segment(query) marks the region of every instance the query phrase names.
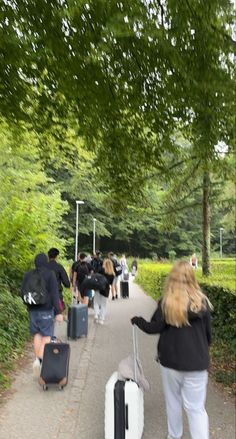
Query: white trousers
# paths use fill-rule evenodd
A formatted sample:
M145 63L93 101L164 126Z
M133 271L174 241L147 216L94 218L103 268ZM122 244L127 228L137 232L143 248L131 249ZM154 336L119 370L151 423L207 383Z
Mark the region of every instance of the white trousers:
M208 416L205 408L206 392L207 388L208 374L207 370L192 372L182 372L161 366L161 370L163 386L166 404L168 431L169 436L173 439L181 439L183 432L183 427L182 410L183 407L187 415L191 439L209 439L209 433Z
M105 320L106 313L107 299L107 298L102 295L101 295L99 291L95 291L94 300L94 310L95 318L97 318L103 321Z

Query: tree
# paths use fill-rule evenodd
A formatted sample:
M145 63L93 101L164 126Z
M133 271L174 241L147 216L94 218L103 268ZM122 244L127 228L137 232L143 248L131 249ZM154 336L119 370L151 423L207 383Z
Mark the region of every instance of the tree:
M62 217L67 208L67 203L61 200L60 193L54 186L53 181L48 179L41 168L36 146L37 142L32 134L26 133L20 137L10 130L8 125L1 123L0 130L0 182L1 190L0 199L1 207L0 228L1 232L0 239L0 261L1 265L0 276L8 279L11 286L19 284L23 272L31 266L36 252L46 252L52 245L60 248L62 254L66 243L60 236Z
M79 133L84 136L88 148L96 148L97 160L103 172L103 177L112 190L112 198L115 209L124 207L129 199L137 200L140 195L140 188L150 170L154 169L167 174L166 156L179 153L172 136L178 129L194 145L196 158L201 163L204 207L203 254L205 275L209 272L210 237L210 217L209 200L211 168L216 160L216 145L222 140L232 149L233 127L233 101L232 96L234 73L232 54L234 46L230 33L233 19L231 0L212 0L208 2L189 0L178 2L172 0L143 2L139 0L123 2L95 0L90 2L74 0L50 3L45 0L20 1L1 4L3 16L1 31L3 35L3 48L8 57L2 57L3 86L1 90L2 114L9 119L24 119L38 130L70 123L79 125ZM117 189L122 184L125 188L121 201ZM21 56L13 58L12 47ZM18 99L14 99L17 91Z

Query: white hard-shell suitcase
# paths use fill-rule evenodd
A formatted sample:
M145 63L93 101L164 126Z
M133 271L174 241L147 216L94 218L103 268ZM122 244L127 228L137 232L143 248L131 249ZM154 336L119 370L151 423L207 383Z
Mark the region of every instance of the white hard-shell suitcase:
M143 391L136 382L137 373L136 369L137 351L137 330L135 324L133 327L133 335L134 357L135 360L134 371L135 380L119 380L118 373L114 372L106 384L105 399L105 439L141 439L142 437L144 425L144 402Z

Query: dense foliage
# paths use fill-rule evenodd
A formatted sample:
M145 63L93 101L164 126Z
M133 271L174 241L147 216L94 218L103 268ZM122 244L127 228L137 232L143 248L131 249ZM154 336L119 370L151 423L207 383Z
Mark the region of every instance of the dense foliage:
M67 203L62 201L60 192L55 187L53 181L48 179L40 163L36 145L37 141L34 136L26 132L20 136L14 131L10 130L6 124L0 124L0 185L1 189L0 196L1 209L0 224L0 278L8 281L11 288L16 284L19 288L19 283L25 270L31 266L36 253L42 251L46 252L52 246L59 246L62 252L65 244L59 233L62 226L62 217L66 210Z
M9 374L12 370L12 364L18 357L21 353L29 336L28 323L28 314L26 308L23 304L21 298L14 296L1 284L0 305L0 389L4 388L9 383Z

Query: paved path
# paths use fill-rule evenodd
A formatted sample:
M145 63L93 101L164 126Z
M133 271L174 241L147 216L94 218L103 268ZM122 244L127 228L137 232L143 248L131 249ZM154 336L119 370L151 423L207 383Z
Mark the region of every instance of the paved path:
M106 382L122 358L126 357L132 350L132 334L130 322L130 317L137 314L149 318L155 308L155 302L143 293L141 289L130 281L130 300L109 301L108 308L107 324L103 326L98 325L93 322L92 310L89 310L89 336L75 341L71 341L72 352L71 356L69 384L62 392L51 388L45 393L32 378L32 357L26 367L17 373L12 387L13 393L7 401L0 408L0 439L104 439L104 392ZM165 439L166 423L164 403L159 368L155 360L157 337L147 335L139 331L139 349L145 374L151 384L151 391L145 394L145 427L143 439ZM235 416L234 405L228 400L210 382L208 391L207 408L210 420L211 439L233 439L235 435ZM64 322L59 329L61 338L65 340L66 325ZM185 434L183 439L190 439L185 422Z

